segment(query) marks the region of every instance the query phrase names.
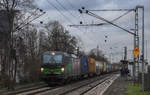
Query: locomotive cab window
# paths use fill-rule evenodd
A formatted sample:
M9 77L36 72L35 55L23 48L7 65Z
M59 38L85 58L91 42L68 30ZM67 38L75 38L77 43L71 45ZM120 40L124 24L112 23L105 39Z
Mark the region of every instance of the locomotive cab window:
M48 55L44 55L43 58L43 62L44 64L47 63L51 63L49 64L54 63L62 63L62 55L54 55L46 54Z
M51 56L47 54L48 55L44 55L43 58L43 63L50 63L51 61Z
M62 63L62 55L56 55L52 57L54 58L52 59L54 59L56 63Z

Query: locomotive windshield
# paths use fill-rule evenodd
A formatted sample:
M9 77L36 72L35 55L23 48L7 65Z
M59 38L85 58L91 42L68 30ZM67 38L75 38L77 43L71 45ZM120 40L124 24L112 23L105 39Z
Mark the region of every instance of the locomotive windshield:
M54 55L46 54L48 55L44 55L43 58L43 63L62 63L62 55Z
M56 62L57 63L61 63L62 61L62 55L57 55L53 56L53 57Z

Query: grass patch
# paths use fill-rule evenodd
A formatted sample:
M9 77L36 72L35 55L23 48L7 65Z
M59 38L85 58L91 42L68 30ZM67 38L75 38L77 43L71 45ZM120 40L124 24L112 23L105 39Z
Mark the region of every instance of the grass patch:
M132 85L134 84L128 84L127 89L127 95L150 95L150 92L144 92L144 94L141 90L141 85L136 85L138 84Z
M0 88L0 92L7 91L9 89L5 88Z

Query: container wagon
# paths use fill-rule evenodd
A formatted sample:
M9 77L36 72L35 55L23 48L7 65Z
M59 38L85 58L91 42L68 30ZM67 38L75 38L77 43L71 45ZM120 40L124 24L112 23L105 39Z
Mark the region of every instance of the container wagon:
M89 56L89 63L88 61L89 69L89 75L90 77L96 75L96 66L95 59L94 58L90 58Z
M103 74L106 73L107 73L107 66L106 62L103 62Z
M84 78L88 77L89 71L88 61L88 57L86 56L81 56L80 59L80 65L81 73L80 73L82 78Z
M96 61L96 75L98 75L102 74L103 69L103 65L102 62L98 61Z

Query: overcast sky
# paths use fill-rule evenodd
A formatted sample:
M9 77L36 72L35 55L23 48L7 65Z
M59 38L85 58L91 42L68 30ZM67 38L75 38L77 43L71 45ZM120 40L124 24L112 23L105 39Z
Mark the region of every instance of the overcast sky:
M106 57L110 58L110 53L112 53L113 54L111 58L112 61L117 61L121 59L119 58L122 58L123 47L126 46L128 47L128 59L132 59L132 54L131 50L133 50L133 36L130 34L126 32L111 25L100 26L90 27L70 27L67 25L77 24L81 21L85 24L99 23L104 22L86 14L80 14L77 10L83 6L87 9L131 9L136 7L136 5L144 5L145 9L145 40L147 40L147 48L149 51L150 47L150 37L150 32L149 34L150 26L150 18L149 20L150 14L150 8L149 3L150 5L150 0L35 0L39 8L41 8L46 11L46 14L39 19L38 18L37 22L44 21L44 23L47 23L47 21L52 20L58 20L66 29L70 31L70 33L80 39L80 43L82 46L82 50L88 51L93 48L96 48L98 44L100 50L104 52ZM119 25L129 30L134 28L134 12L131 12L115 22L114 23ZM125 13L126 12L93 12L105 18L110 21L121 15ZM140 19L141 17L141 11L139 11L139 17ZM150 61L150 54L148 51L148 58ZM139 26L141 21L141 19L139 21ZM105 36L109 36L106 39ZM141 45L141 40L140 42L140 47ZM141 26L138 28L141 29ZM112 49L109 48L112 47ZM104 41L107 40L106 42Z

